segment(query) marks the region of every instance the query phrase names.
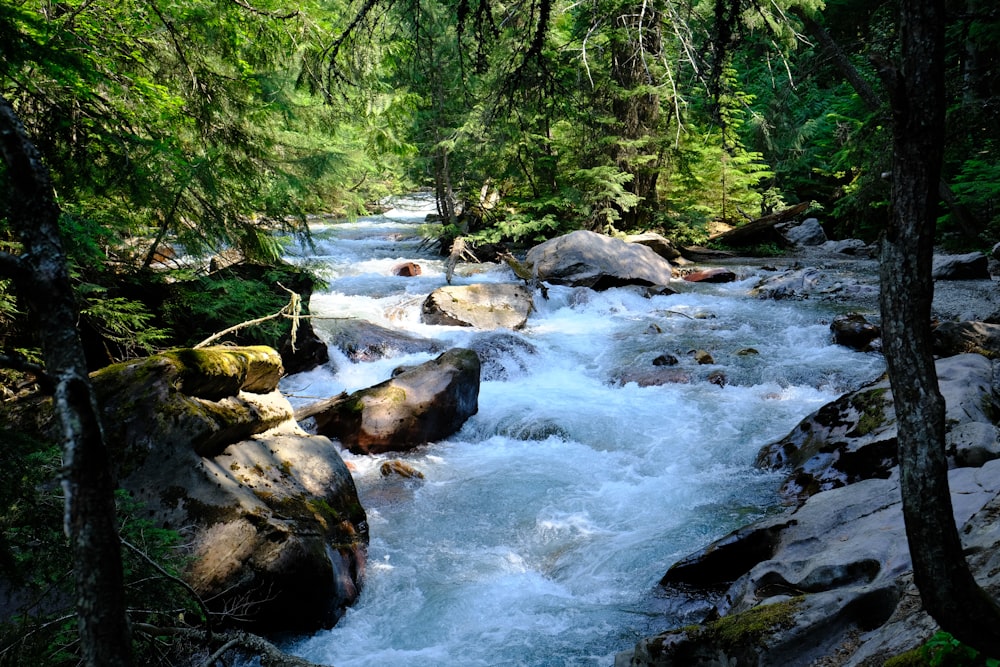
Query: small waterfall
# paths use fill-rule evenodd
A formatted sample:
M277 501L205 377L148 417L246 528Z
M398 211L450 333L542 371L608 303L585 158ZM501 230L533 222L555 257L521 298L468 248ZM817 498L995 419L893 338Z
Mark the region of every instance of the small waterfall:
M676 283L679 294L645 298L639 289L621 288L601 292L553 286L521 332L493 332L421 324L418 316L424 296L445 283L443 261L421 248L419 230L430 207L426 199L402 199L386 214L354 221L316 220L314 248L289 248L289 256L317 271L329 284L311 300L314 315L332 318L359 318L437 341L440 347L460 346L477 348L484 360L479 412L454 437L401 456L344 456L353 471L371 524L368 578L360 600L334 629L294 640L287 649L314 662L346 667L538 666L606 666L640 637L694 619L685 601L663 599L656 591L658 580L674 561L773 509L778 478L751 467L759 447L787 433L806 414L882 373L882 358L833 345L829 331L830 310L820 303L756 300L748 294L757 277L720 285ZM286 378L281 388L299 404L386 380L394 367L433 359L435 352L408 353L356 364L332 349L336 372L326 367ZM661 355L673 355L679 382L650 387L634 381ZM515 281L506 267L465 264L453 283ZM424 479L383 478L378 469L387 458L401 458L424 474ZM391 268L409 260L423 267L419 277L395 277ZM691 351L708 350L715 364L697 364ZM314 324L322 336L330 322L319 318Z

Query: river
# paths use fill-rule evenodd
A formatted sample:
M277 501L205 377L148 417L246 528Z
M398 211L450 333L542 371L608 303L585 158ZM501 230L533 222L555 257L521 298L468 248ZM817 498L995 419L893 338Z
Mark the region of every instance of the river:
M432 205L424 198L401 199L385 214L353 221L314 220L312 247L288 246L288 257L317 271L328 284L312 296L312 313L321 318L356 317L460 347L495 340L494 355L484 364L478 411L455 436L400 456L344 456L354 474L372 533L364 593L335 628L291 641L285 648L314 662L342 667L611 666L615 653L630 648L638 638L694 619L698 606L657 594L657 582L673 562L737 527L774 510L779 477L752 468L759 447L786 434L804 416L883 372L882 358L833 345L829 329L831 304L760 300L749 295L761 269L742 269L740 281L726 284L674 283L679 294L646 298L634 287L601 292L553 286L546 300L535 294L536 310L514 340L467 328L423 325L419 319L423 297L445 283L443 260L421 247L420 228ZM396 366L431 360L431 353L399 355L356 364L332 348L333 365L285 378L281 387L296 405L383 381ZM645 387L620 379L651 368L654 357L672 354L687 382ZM516 281L506 266L460 265L453 284ZM381 477L380 463L399 457L423 473L422 481ZM394 277L391 268L404 261L418 262L423 272L417 277ZM691 351L708 350L716 364L697 365ZM709 381L712 372L722 372L725 383ZM315 320L322 337L326 319Z

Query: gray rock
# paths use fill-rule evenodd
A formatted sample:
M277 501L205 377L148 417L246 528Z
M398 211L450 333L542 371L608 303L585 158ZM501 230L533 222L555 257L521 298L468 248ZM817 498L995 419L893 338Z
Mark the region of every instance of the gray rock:
M330 332L330 344L339 349L353 362L364 362L401 355L425 352L436 353L443 351L441 345L435 341L404 332L384 327L368 321L356 319L331 320L326 326Z
M758 454L757 463L763 468L788 470L789 474L780 491L787 497L802 499L812 494L875 477L888 477L896 465L896 421L888 379L883 379L826 405L802 421L785 438L765 446ZM940 390L946 401L946 420L952 427L946 435L950 466L955 467L969 461L981 461L995 457L996 445L988 440L989 431L968 426L973 423L992 426L991 416L1000 406L1000 399L993 385L994 364L979 354L965 354L938 360L936 364ZM954 429L958 425L966 425L960 430Z
M819 246L829 241L822 226L816 218L812 217L804 220L800 223L792 222L779 225L776 228L785 240L790 244L794 246Z
M670 583L704 586L705 574L695 566L700 559L708 568L715 562L727 568L731 579L740 566L751 565L719 599L716 610L717 621L708 621L698 628L684 628L641 640L633 650L618 655L615 666L696 667L714 665L810 665L849 644L859 645L858 636L869 633L869 655L876 653L876 646L893 645L897 653L919 644L922 634L910 634L907 641L900 641L899 627L887 626L884 636L878 630L911 600L906 594L912 573L896 476L889 479L872 479L814 495L801 507L761 521L727 537L685 560L684 570L692 575L688 582L679 571ZM982 468L960 468L949 472L956 521L969 548L994 543L1000 536L994 522L986 520L1000 493L1000 461L992 461ZM996 555L981 558L980 572L996 565ZM733 565L722 556L740 553L753 555ZM743 547L740 541L757 542ZM846 664L861 664L855 658Z
M670 263L648 247L583 230L579 230L545 242L530 249L526 256L526 262L541 280L557 284L588 287L599 290L631 284L646 285L667 285L673 276Z
M823 250L827 252L846 255L862 257L869 257L872 253L868 246L861 239L845 239L837 241L828 241L819 246Z
M456 432L468 418L477 412L480 377L480 363L475 351L455 348L426 363L403 371L389 380L346 396L339 396L303 409L296 413L298 418L314 417L316 432L336 439L353 452L361 454L408 450L423 444L442 439Z
M980 252L958 255L937 255L933 256L932 277L936 280L986 280L990 279L987 256Z
M529 314L533 308L532 292L524 284L502 283L484 283L464 286L449 286L436 289L425 300L422 307L421 319L424 323L436 325L470 326L482 329L494 329L503 328L515 330L525 326Z
M682 257L681 253L670 240L657 233L651 232L626 236L624 240L629 243L636 243L650 248L660 256L669 261L674 261Z

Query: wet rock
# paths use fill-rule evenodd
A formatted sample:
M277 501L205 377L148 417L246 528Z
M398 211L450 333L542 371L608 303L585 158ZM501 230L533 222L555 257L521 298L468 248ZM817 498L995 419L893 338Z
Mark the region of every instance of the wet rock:
M396 459L382 463L380 467L380 473L382 477L389 477L393 475L408 479L424 479L424 474L412 466L400 460Z
M934 255L932 269L932 277L936 280L986 280L990 278L987 256L980 252L958 255Z
M860 351L866 351L870 349L873 342L879 338L881 334L879 327L867 321L865 317L857 312L836 316L830 326L835 343Z
M845 240L828 241L819 246L824 251L836 254L840 254L861 257L869 257L873 255L873 251L869 247L864 241L857 239L843 239Z
M871 478L888 478L897 464L896 451L896 420L888 379L883 379L858 391L849 393L824 406L801 422L784 438L762 448L757 457L757 465L767 469L790 471L780 491L786 498L799 500L821 491L840 487ZM946 401L946 419L950 425L946 440L950 466L959 466L969 461L996 458L1000 453L1000 446L990 438L991 429L971 430L970 422L992 427L991 417L1000 407L1000 398L993 386L993 363L981 355L965 354L938 360L936 364L940 390Z
M777 300L789 298L806 298L817 290L820 282L821 274L818 269L810 267L803 269L794 269L782 272L775 275L762 278L750 293L760 298L768 298Z
M368 321L356 319L342 319L333 321L327 325L330 329L330 344L339 349L353 362L365 362L390 357L424 352L429 353L442 352L441 345L435 341L385 327Z
M700 349L692 352L694 358L697 363L701 365L710 365L715 363L713 356L705 350Z
M355 454L373 454L391 451L406 451L423 444L445 438L457 431L468 418L477 412L480 377L480 363L475 351L455 347L435 359L405 371L382 383L346 396L338 396L295 413L300 417L313 416L318 433L337 439Z
M515 375L527 372L534 357L537 353L537 349L533 344L516 334L498 331L481 334L470 342L469 347L475 351L481 362L481 379L485 381L506 380Z
M177 351L103 369L92 377L100 403L117 483L145 506L146 515L154 524L180 531L191 559L183 577L215 613L240 608L241 624L263 632L307 632L331 626L358 595L364 572L368 538L366 518L352 479L336 449L326 437L308 435L293 421L290 403L275 389L281 366L277 353L267 348L222 348Z
M541 280L556 284L587 287L596 290L600 290L632 284L643 285L667 285L672 277L670 263L648 247L584 230L579 230L545 242L530 249L526 257L526 263Z
M721 283L733 282L737 280L736 274L732 270L721 268L713 268L704 270L688 273L683 276L683 280L690 282Z
M708 375L707 380L710 383L722 387L726 386L728 381L727 377L724 372L720 371L714 371Z
M677 368L661 368L651 369L630 369L623 371L617 379L618 384L623 385L634 382L641 387L660 386L670 384L689 384L693 379L689 371Z
M670 354L662 354L653 359L653 366L674 366L678 364L679 360L674 355Z
M329 349L326 343L316 334L310 319L302 319L299 324L294 341L290 335L284 339L279 351L286 374L289 375L308 371L330 362Z
M678 292L669 287L663 286L649 286L644 289L643 294L644 298L651 298L657 296L669 296L677 294Z
M392 267L392 274L396 276L407 277L413 277L421 275L422 271L420 265L413 262L405 262Z
M664 577L663 585L726 591L718 596L714 614L699 626L673 630L639 641L634 650L618 654L616 666L792 665L818 664L844 646L860 644L850 640L864 633L870 643L877 636L883 646L898 640L898 631L880 636L879 630L909 598L911 569L897 479L872 479L814 495L801 507L764 519L731 534L673 566ZM991 462L981 469L962 468L949 471L955 517L971 554L986 550L974 546L995 542L999 532L994 521L992 532L979 529L998 501L1000 461ZM976 574L983 578L989 566L995 568L996 558L984 557ZM921 634L910 635L908 649L922 641ZM861 663L856 657L845 664L883 664L884 660Z
M463 286L449 286L436 289L425 300L422 307L421 320L425 323L435 325L470 326L482 329L495 329L499 328L516 329L523 328L533 307L532 291L522 284L494 283L485 283Z

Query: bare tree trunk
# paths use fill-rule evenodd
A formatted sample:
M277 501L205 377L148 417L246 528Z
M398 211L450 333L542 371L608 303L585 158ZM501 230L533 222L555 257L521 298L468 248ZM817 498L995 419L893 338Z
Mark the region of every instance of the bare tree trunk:
M122 564L116 523L112 481L96 400L89 380L83 349L76 327L77 311L58 228L59 210L47 169L10 103L0 95L0 150L13 196L10 203L10 222L23 244L21 255L4 255L2 265L12 276L17 290L27 304L31 320L41 340L47 375L55 386L55 407L64 432L62 484L65 496L65 528L71 544L76 585L76 599L83 663L89 667L126 667L132 664L130 636L125 609Z
M649 226L657 209L657 184L660 166L658 157L653 159L651 154L657 150L654 144L660 113L660 96L653 92L635 93L637 88L654 86L654 82L649 67L658 60L662 48L660 13L653 2L628 6L619 13L611 41L611 77L621 89L614 97L612 108L622 140L613 146L613 157L621 170L634 176L624 187L639 198L639 203L630 210L621 211L622 228L627 230Z
M943 628L965 643L1000 657L1000 610L976 583L964 558L961 541L954 521L945 454L945 403L939 391L932 352L930 320L933 291L931 267L944 134L944 0L903 0L901 5L902 69L884 73L890 83L893 129L892 212L883 238L880 274L883 345L896 407L903 510L915 577L925 608Z

